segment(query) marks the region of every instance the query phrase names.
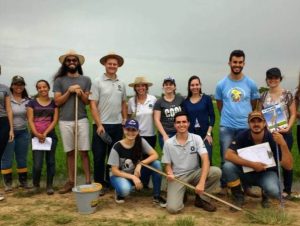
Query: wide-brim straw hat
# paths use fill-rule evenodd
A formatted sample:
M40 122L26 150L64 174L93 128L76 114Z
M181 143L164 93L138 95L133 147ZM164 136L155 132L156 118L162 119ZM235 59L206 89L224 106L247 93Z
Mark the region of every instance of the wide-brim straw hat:
M129 84L129 87L133 87L138 84L147 84L148 86L149 87L153 85L154 84L150 82L145 78L147 77L141 76L140 77L136 77L134 81L134 82Z
M121 56L117 54L112 52L113 53L109 53L101 58L100 61L101 64L104 65L105 65L106 61L111 58L113 58L117 60L118 62L118 66L120 67L124 64L124 60L122 56L121 58Z
M83 65L85 61L85 60L84 56L83 56L79 54L74 50L69 50L69 51L65 53L66 54L60 56L59 59L60 63L63 64L66 58L66 57L70 56L74 56L78 58L80 65Z

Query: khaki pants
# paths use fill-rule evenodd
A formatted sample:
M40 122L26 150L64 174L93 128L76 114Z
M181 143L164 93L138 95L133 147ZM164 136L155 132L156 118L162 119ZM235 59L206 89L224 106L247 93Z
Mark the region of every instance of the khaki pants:
M183 199L186 188L185 186L175 181L169 181L168 183L167 196L167 208L168 212L172 213L176 213L183 209L184 205L183 203ZM211 166L206 180L205 187L205 192L210 193L212 192L219 187L219 185L221 174L221 170L217 167ZM200 177L201 173L201 169L199 169L195 171L194 172L183 175L176 177L180 180L184 182L189 183L195 186L198 184ZM210 202L210 198L204 195L199 196L204 200L208 202Z

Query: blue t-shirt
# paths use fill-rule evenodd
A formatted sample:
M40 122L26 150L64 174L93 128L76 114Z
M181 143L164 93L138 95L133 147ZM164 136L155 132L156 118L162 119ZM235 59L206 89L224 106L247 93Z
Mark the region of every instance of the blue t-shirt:
M215 99L223 102L223 105L221 113L221 120L220 125L222 126L239 129L248 128L247 118L249 113L252 111L251 100L259 99L260 98L258 90L256 85L254 81L247 76L243 76L242 80L233 80L226 76L225 78L218 82L215 93Z
M199 102L195 103L191 103L190 99L185 99L183 103L183 107L184 111L188 114L190 122L189 131L189 132L200 135L203 139L205 137L209 126L214 126L215 118L215 117L212 100L210 96L203 94L203 95Z

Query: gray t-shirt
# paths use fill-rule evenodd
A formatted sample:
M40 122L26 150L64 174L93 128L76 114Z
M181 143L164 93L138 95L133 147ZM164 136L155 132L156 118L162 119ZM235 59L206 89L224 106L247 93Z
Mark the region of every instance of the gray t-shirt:
M91 93L89 97L89 100L97 101L98 111L100 114L101 122L104 124L118 124L122 123L122 113L121 115L122 107L122 101L126 101L126 91L125 84L118 79L113 80L104 75L97 78L92 84Z
M201 137L195 134L189 133L187 141L184 145L179 144L176 139L176 136L169 138L164 144L163 150L162 163L172 164L173 174L176 176L180 176L194 171L200 168L200 160L199 156L203 154L208 154L204 143Z
M8 87L2 84L0 84L0 117L7 117L6 107L5 102L5 98L10 95L10 91Z
M176 130L174 127L174 117L177 112L181 112L182 111L182 107L181 106L184 100L184 99L182 96L178 95L177 94L172 102L170 102L166 101L163 97L157 100L157 101L154 106L154 110L162 111L161 112L161 116L160 120L162 125L164 129L167 134L176 132Z
M82 76L76 77L70 77L66 75L66 76L61 77L57 78L54 82L53 88L53 92L57 92L62 94L63 95L68 89L71 85L75 85L78 84L84 92L89 92L91 87L91 81L89 77L81 75ZM59 119L62 121L74 121L75 119L75 100L76 94L71 94L68 99L64 104L60 106L59 113ZM86 118L87 116L86 107L85 105L79 97L78 100L78 119Z
M107 164L113 166L118 166L120 170L130 174L133 174L136 166L133 162L133 153L132 149L128 149L124 147L123 146L120 141L115 144L111 150ZM141 138L142 140L142 150L141 150L143 154L149 154L150 152L153 148L149 145L145 139Z
M11 103L13 114L13 126L14 130L23 130L27 128L27 116L26 112L27 108L26 104L27 105L29 101L29 99L23 99L19 102L15 100L13 96L11 96Z

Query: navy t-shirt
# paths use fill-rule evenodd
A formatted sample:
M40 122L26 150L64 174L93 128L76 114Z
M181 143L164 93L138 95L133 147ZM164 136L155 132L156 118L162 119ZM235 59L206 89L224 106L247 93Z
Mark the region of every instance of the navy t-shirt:
M251 135L251 131L252 130L248 129L247 130L240 132L233 140L229 147L231 149L237 152L237 149L239 149L251 146L256 145L253 140ZM265 129L263 138L262 143L268 142L270 144L271 150L273 154L276 164L278 164L278 161L276 151L276 144L271 133L266 129ZM271 171L269 170L275 171L277 170L276 167L267 168L267 171ZM279 157L281 160L281 152L279 147Z

